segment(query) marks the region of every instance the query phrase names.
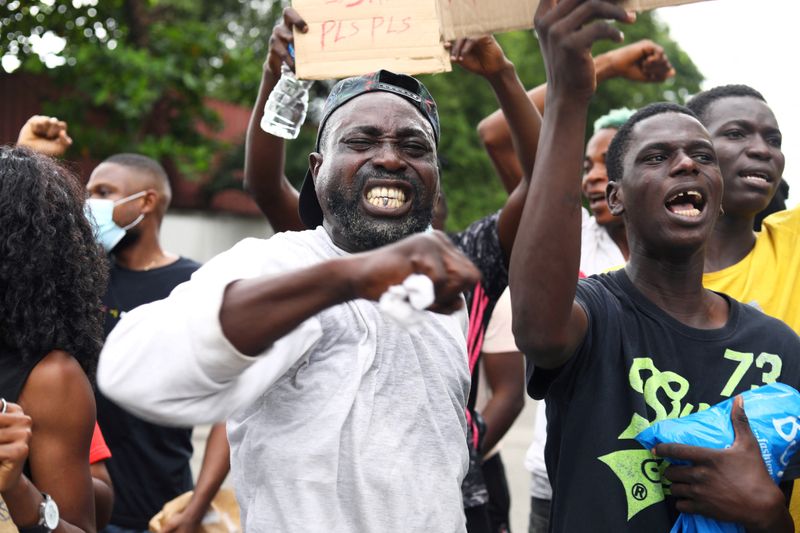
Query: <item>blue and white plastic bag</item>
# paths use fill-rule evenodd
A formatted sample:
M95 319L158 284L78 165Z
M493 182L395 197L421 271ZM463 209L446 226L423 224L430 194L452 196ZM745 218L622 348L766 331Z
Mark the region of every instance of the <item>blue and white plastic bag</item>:
M771 477L776 483L780 482L791 459L800 443L800 393L789 385L774 383L741 394L751 430L759 444L764 462ZM704 411L679 418L660 421L641 432L636 438L649 451L660 443L676 443L720 449L731 447L735 438L731 417L734 397ZM696 514L681 514L669 533L745 533L744 527L737 524L721 522ZM672 464L683 464L679 461L667 458Z

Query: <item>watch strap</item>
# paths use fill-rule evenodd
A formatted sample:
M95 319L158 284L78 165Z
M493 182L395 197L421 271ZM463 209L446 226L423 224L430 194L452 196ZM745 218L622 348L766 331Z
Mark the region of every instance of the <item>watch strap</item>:
M43 524L36 525L23 528L18 528L19 533L49 533L52 531Z

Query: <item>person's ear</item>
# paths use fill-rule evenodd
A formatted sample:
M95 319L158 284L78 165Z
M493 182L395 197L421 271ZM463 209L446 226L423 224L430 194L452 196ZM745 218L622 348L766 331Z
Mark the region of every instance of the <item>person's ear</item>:
M159 196L156 190L152 189L147 189L146 194L142 197L143 201L141 212L143 214L147 214L156 211L158 207L159 201Z
M313 152L309 154L309 168L315 181L318 174L319 169L323 162L323 155L317 152Z
M621 185L618 181L609 181L606 190L607 204L612 215L617 216L621 216L624 212L624 197Z

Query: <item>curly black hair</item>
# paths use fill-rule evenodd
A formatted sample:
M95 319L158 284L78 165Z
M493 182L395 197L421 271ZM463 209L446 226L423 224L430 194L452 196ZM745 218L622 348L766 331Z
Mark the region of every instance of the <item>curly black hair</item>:
M623 173L623 162L630 140L630 136L634 127L638 122L656 115L664 113L679 113L687 115L694 118L698 118L693 111L682 105L666 102L657 102L646 106L642 108L635 113L619 128L608 147L606 157L606 162L607 172L609 180L614 181L622 179Z
M109 262L95 240L92 227L84 212L86 194L77 177L51 159L23 148L0 147L0 353L18 357L25 362L40 357L58 348L74 356L89 377L93 377L103 338L103 317L101 309L101 298L106 288Z

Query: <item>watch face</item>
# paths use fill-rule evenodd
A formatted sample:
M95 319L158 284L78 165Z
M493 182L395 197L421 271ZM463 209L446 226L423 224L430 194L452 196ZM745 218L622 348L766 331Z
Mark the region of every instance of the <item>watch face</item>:
M44 513L43 511L44 524L48 529L52 530L56 528L59 523L59 511L57 505L53 499L48 497L44 504Z

